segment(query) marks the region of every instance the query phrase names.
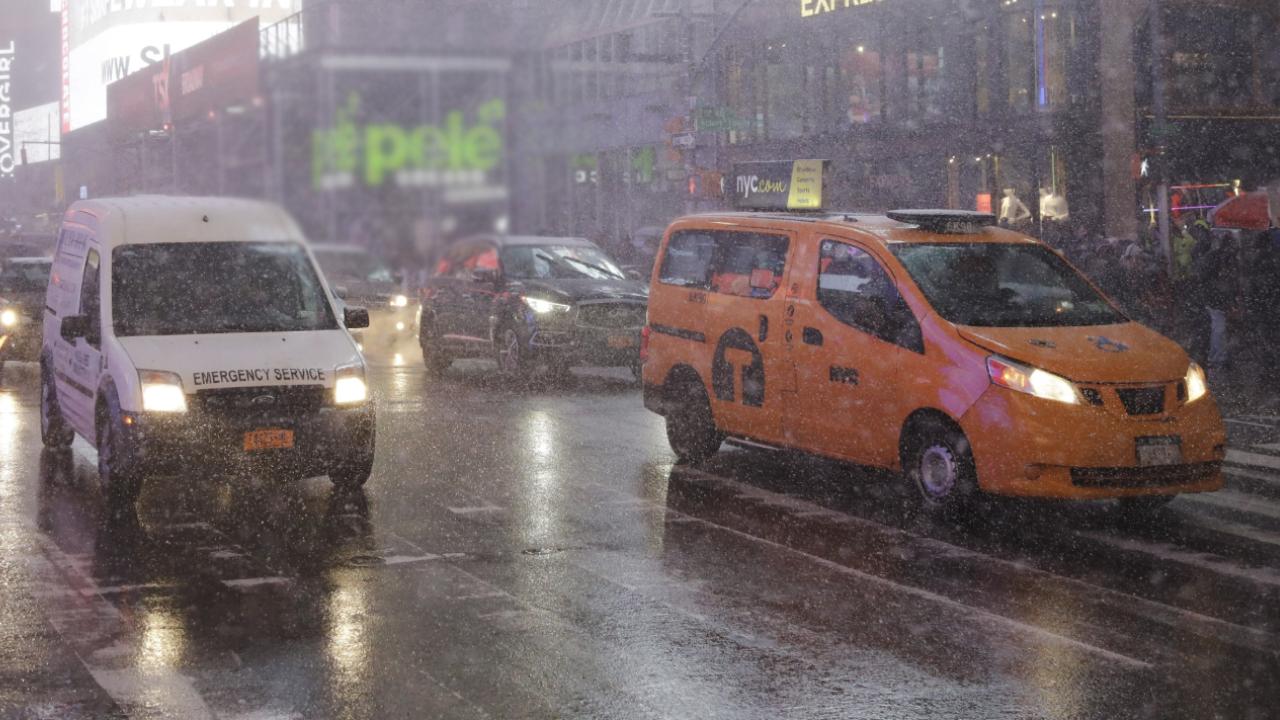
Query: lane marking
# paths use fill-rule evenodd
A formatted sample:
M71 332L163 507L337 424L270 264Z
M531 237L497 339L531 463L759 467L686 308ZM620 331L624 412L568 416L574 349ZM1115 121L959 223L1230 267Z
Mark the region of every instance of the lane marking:
M1150 555L1161 559L1212 571L1219 574L1248 580L1252 582L1273 587L1280 587L1280 572L1270 567L1261 567L1253 568L1238 564L1222 556L1190 550L1168 543L1132 540L1127 538L1117 537L1094 531L1075 531L1075 535L1091 539L1121 549Z
M1248 467L1262 467L1274 470L1280 470L1280 456L1266 454L1228 448L1226 454L1226 463L1240 465Z
M1280 520L1280 503L1260 499L1255 495L1224 489L1211 493L1189 494L1181 496L1181 500L1244 512L1273 519Z
M1216 532L1249 539L1261 543L1280 546L1280 533L1259 529L1248 525L1198 513L1183 514L1186 521Z
M447 509L454 514L463 515L468 515L495 512L504 512L506 508L490 504L478 506L463 506L461 507L447 506Z

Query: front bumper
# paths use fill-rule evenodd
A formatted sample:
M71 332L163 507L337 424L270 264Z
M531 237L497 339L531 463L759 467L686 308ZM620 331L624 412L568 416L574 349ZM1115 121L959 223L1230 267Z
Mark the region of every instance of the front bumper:
M629 367L639 363L639 351L642 328L593 328L578 326L571 326L563 329L535 327L528 341L529 348L536 357L545 361L573 365L608 367Z
M971 444L980 488L992 494L1054 498L1093 499L1214 491L1222 487L1221 463L1225 455L1226 434L1216 403L1211 395L1189 404L1169 403L1170 412L1145 416L1129 415L1109 402L1106 406L1063 404L991 386L959 422ZM1137 438L1163 438L1178 437L1182 462L1174 465L1139 466Z
M241 470L261 470L293 477L305 477L326 474L340 467L372 459L375 445L375 413L371 404L356 408L325 407L296 413L282 412L244 413L216 416L196 410L181 414L128 413L126 423L121 428L124 452L133 467L146 474L174 474L197 468L217 474ZM251 430L292 430L293 448L245 451L245 434Z

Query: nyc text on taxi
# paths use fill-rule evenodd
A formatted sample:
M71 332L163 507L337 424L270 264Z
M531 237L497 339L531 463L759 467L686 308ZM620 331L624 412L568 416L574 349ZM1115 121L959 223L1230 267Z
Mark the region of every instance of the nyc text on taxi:
M149 475L261 465L291 477L326 474L339 486L358 487L368 479L374 455L374 411L365 386L363 361L347 328L368 325L364 309L340 307L320 275L295 222L280 207L255 201L211 198L137 197L76 202L65 212L47 292L41 365L41 432L46 446L65 448L78 433L97 448L103 489L111 501L132 502Z
M992 216L958 211L898 211L884 216L808 212L735 212L684 217L670 225L653 273L645 345L645 403L665 417L671 448L685 462L706 459L727 436L902 471L925 509L941 512L961 507L980 493L1063 498L1120 498L1130 511L1148 511L1180 493L1218 490L1226 442L1223 424L1202 372L1175 343L1124 316L1057 253L1034 239L993 226Z

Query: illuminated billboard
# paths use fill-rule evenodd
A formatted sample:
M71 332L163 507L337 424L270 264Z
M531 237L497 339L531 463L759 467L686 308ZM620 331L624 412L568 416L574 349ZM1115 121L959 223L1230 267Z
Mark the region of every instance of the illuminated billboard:
M300 10L301 0L120 0L64 0L64 46L63 131L69 131L103 119L107 114L106 88L110 83L157 63L178 52L251 18L258 17L262 26L276 22Z

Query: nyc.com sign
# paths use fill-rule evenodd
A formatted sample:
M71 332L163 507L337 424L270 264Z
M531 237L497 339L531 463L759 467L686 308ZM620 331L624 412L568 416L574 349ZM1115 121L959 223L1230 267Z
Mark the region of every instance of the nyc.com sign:
M440 123L405 126L393 123L360 123L360 95L352 93L337 112L332 128L313 131L312 139L312 178L315 189L336 190L360 186L379 187L391 182L400 187L477 188L491 183L491 172L502 167L504 140L501 130L505 117L505 101L494 98L482 104L469 114L459 110L448 112Z

